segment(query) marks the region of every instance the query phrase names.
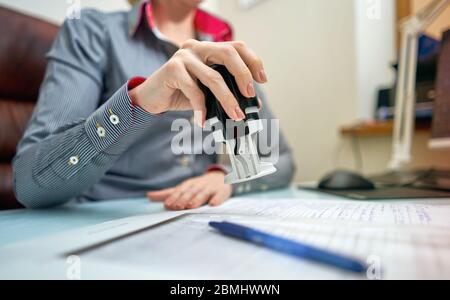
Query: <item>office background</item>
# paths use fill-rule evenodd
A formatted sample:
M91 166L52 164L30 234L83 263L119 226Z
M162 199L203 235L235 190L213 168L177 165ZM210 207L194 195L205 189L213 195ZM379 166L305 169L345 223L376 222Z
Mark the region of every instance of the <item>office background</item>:
M390 158L391 150L391 136L387 134L358 138L363 164L357 163L354 139L340 135L340 129L346 125L373 118L375 106L376 89L393 83L395 74L390 66L396 57L397 47L396 28L400 5L407 5L410 13L414 13L431 0L342 0L338 1L322 0L264 0L250 8L243 7L238 0L208 0L203 4L206 9L223 17L233 24L237 39L246 41L264 60L270 81L265 90L294 151L298 167L296 181L317 180L327 172L338 167L357 169L369 174L384 171ZM13 8L58 23L63 21L70 1L38 0L34 1L16 0L0 0L0 5ZM450 167L450 151L430 151L427 146L430 133L426 130L415 133L412 167ZM94 7L109 11L128 9L127 0L81 0L82 7ZM438 38L443 30L450 27L450 8L427 30L430 35Z

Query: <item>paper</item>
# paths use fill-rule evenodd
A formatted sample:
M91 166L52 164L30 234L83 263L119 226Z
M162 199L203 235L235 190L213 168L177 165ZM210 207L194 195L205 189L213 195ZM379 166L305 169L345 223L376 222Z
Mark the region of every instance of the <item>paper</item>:
M365 261L371 266L369 273L362 277L370 279L417 279L450 278L450 206L432 206L417 204L398 204L363 202L280 199L267 200L255 199L240 199L230 201L223 206L215 209L205 208L193 211L188 215L150 230L145 231L79 254L84 259L119 264L143 270L150 269L155 272L159 270L166 272L171 271L182 279L208 278L213 279L250 279L355 278L354 275L326 266L297 259L241 241L224 236L209 228L207 224L212 220L226 220L253 227L326 249L353 256Z
M119 219L81 228L76 230L69 231L44 238L40 238L32 239L5 246L0 249L0 265L5 261L10 260L10 253L18 253L23 250L28 253L31 248L34 255L39 255L40 258L54 256L62 256L78 250L88 248L95 245L113 240L113 239L148 228L178 217L184 214L184 212L172 212L166 211L152 214L145 214L137 216Z
M377 202L333 200L334 201L316 200L276 199L270 200L252 199L250 198L226 202L223 206L213 209L203 209L204 212L210 212L216 214L233 214L255 216L264 216L279 219L297 219L320 220L370 223L375 224L400 225L424 225L450 227L450 206L434 206L419 204L375 203Z

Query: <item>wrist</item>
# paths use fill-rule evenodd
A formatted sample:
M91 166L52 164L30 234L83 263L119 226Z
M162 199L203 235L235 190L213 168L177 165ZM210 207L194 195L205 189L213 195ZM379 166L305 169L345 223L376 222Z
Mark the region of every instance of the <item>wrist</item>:
M142 97L143 99L141 86L138 86L129 91L129 95L132 101L133 105L139 106L147 111L148 111L145 104L143 102Z
M148 92L146 91L146 87L147 79L140 77L135 77L129 81L128 86L129 90L128 93L133 105L137 106L141 108L147 112L154 115L162 114L163 112L160 107L158 109L158 105L152 105L151 101L148 98Z
M226 174L220 171L211 171L204 174L206 175L210 175L224 177L226 176Z
M225 175L229 174L228 173L227 171L222 165L218 164L214 164L210 166L209 166L205 173L215 172L219 172Z
M139 93L138 88L147 80L143 77L132 77L128 82L128 93L130 98L133 105L143 108L142 104L140 99L142 98Z

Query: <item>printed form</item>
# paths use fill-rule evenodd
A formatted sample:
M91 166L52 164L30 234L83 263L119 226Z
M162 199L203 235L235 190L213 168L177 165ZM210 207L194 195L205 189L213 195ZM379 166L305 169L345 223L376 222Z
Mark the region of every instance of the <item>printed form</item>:
M402 204L385 202L381 203L338 200L263 199L242 198L231 200L219 208L203 208L192 211L174 220L135 234L125 236L118 240L80 252L82 259L114 263L145 270L151 268L155 273L159 270L176 274L182 279L210 278L215 279L330 279L337 278L386 279L450 279L450 206L444 205ZM358 258L369 265L369 272L362 276L356 276L330 267L294 258L219 234L208 226L208 221L229 221L255 228L319 247Z

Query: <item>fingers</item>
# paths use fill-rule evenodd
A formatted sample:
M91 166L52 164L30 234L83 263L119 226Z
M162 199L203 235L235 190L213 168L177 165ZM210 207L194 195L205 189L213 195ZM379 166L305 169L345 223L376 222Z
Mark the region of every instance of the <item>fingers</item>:
M191 55L186 52L184 59L187 70L191 74L200 80L204 85L208 87L217 98L228 115L232 120L239 121L244 119L245 115L241 109L237 101L226 84L223 78L219 73L203 63L192 55Z
M213 195L213 192L211 191L205 190L196 194L187 204L187 208L189 209L193 209L198 208L205 204L210 200Z
M223 64L235 78L241 93L247 97L255 97L256 93L253 80L262 83L267 82L267 77L261 59L255 55L253 51L242 42L217 43L207 42L199 42L194 40L190 40L184 44L178 53L183 57L189 73L197 78L211 90L221 103L230 118L237 121L245 118L245 115L240 108L236 100L227 86L220 74L207 66L209 64Z
M200 207L207 203L214 207L222 204L230 197L231 193L231 189L224 188L215 190L216 189L202 188L191 188L184 191L174 196L175 200L170 200L168 199L165 203L166 208L173 210L195 209Z
M180 90L186 97L189 101L191 107L194 112L194 117L195 121L199 126L203 127L205 122L206 114L205 98L204 94L200 89L195 81L188 72L184 66L179 68L177 76L176 88ZM180 106L177 110L181 110L184 105L184 99L180 97Z
M172 193L164 202L166 208L173 210L181 210L185 208L183 207L178 202L178 201L181 197L182 196L186 197L190 195L189 194L188 189L190 189L190 185L186 182L175 188L175 189ZM185 195L184 196L185 192L187 192Z
M173 193L174 189L175 188L171 188L162 190L159 191L149 192L148 191L147 196L149 200L157 202L164 201Z
M166 200L165 203L166 208L173 210L177 210L192 209L197 208L207 203L212 196L212 192L199 186L193 186L188 189L182 190L178 193L174 194L174 196Z
M208 64L217 63L225 65L235 78L241 92L245 97L255 97L256 93L253 81L263 82L267 81L261 60L242 42L216 43L190 40L165 64L141 85L130 91L130 97L147 111L154 114L159 114L169 111L193 109L196 113L196 123L203 125L206 112L204 94L197 85L198 79L212 91L230 118L236 121L245 120L245 115L229 88L220 74L208 66Z
M250 48L246 46L244 42L234 41L236 42L229 42L236 50L242 59L251 71L253 77L257 82L262 83L267 83L267 77L262 61Z
M208 203L212 206L220 205L230 197L232 193L232 186L224 184L224 180L225 174L218 172L211 172L202 176L190 179L186 181L174 188L156 192L149 193L149 195L156 199L163 199L166 208L172 210L194 209Z
M260 83L264 83L267 82L267 78L262 61L244 42L236 41L225 43L199 42L194 40L190 40L183 45L183 49L188 49L197 54L204 64L212 64L216 63L225 65L230 72L234 75L236 79L242 94L248 97L254 97L253 79Z
M230 196L230 195L229 191L225 190L222 190L218 192L209 200L209 205L215 207L220 205L224 203Z
M222 190L215 192L211 190L203 189L205 190L193 187L188 188L182 185L176 188L171 188L159 191L151 192L147 193L147 197L152 201L159 202L164 202L166 208L172 210L176 210L193 209L198 208L207 203L208 203L212 206L218 206L224 203L230 196L228 190Z
M235 78L241 92L245 96L249 98L257 96L256 94L254 86L252 73L235 48L230 44L221 43L223 44L213 43L210 47L214 54L208 55L208 64L212 63L217 64L225 65L226 67Z
M180 210L188 209L188 203L196 196L196 192L195 190L191 188L181 193L176 201L172 203L173 209Z
M194 209L200 207L208 202L215 194L216 190L212 188L203 181L197 180L185 182L173 190L170 195L164 202L166 208L170 210L177 210Z

